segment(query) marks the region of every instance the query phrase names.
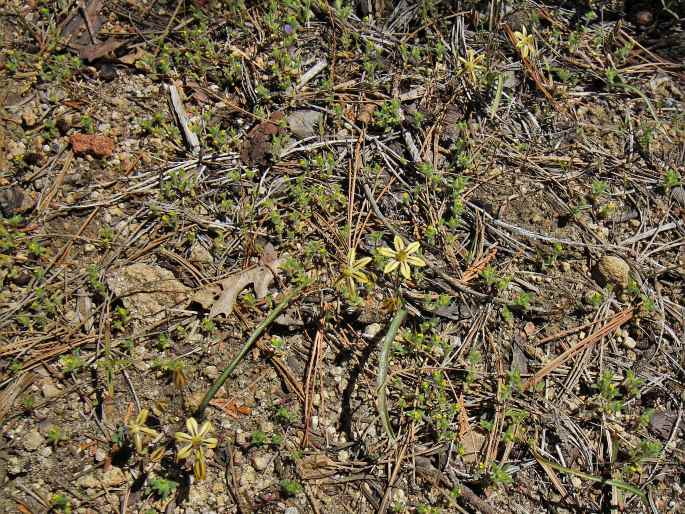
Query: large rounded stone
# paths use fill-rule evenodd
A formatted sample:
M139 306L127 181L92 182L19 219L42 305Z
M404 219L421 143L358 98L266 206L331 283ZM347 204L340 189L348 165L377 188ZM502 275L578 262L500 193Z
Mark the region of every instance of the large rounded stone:
M619 257L615 256L604 256L598 264L597 271L599 272L600 278L605 284L612 284L619 287L624 288L628 286L630 279L630 268L626 261Z

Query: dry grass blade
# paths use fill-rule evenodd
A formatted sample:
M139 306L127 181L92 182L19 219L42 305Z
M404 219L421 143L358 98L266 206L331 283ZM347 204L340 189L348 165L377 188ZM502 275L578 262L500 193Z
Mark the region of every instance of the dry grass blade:
M527 390L533 387L553 371L563 364L579 352L616 330L633 317L634 307L630 307L615 315L608 323L595 332L591 334L549 362L532 377L524 383L523 388Z
M11 383L12 384L0 392L0 426L2 425L5 418L13 406L16 399L34 380L33 373L29 372L20 375L18 379Z
M545 466L563 473L573 475L586 480L611 486L638 496L642 501L646 503L647 499L645 494L642 490L627 483L626 482L614 479L606 479L577 470L556 464L545 459L535 450L531 448L531 450L535 456L536 460Z

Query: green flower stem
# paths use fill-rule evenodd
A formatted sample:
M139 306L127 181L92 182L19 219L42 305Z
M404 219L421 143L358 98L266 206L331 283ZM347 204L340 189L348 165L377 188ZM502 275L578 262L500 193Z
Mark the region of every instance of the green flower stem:
M293 299L299 295L305 286L300 286L288 292L283 299L255 329L248 340L243 346L241 350L229 365L225 369L205 395L195 414L196 419L202 419L206 408L209 403L253 345L271 323L286 309Z
M390 440L394 441L395 437L391 426L389 414L387 406L387 386L386 382L392 344L396 336L399 329L407 315L407 310L401 307L393 319L384 338L379 359L379 373L377 378L378 392L378 408L382 423L387 434Z

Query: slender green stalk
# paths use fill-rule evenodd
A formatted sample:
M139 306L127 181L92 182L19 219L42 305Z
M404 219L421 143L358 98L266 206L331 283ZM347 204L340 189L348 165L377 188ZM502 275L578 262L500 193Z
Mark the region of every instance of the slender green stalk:
M386 381L391 351L392 344L400 327L407 315L407 310L401 307L393 319L384 338L379 359L379 373L377 378L378 392L378 401L377 405L383 426L390 440L394 441L395 437L391 426L387 403L387 390Z
M575 470L571 468L565 467L545 459L534 451L536 458L552 468L560 472L576 476L583 479L604 485L614 486L622 490L633 494L639 497L643 502L647 503L647 499L645 493L639 488L620 480L614 479L608 479L583 472L579 470Z
M251 335L238 354L233 360L225 369L205 395L195 414L196 419L202 419L206 408L209 403L253 345L271 323L286 309L293 299L298 296L305 286L300 286L287 293L285 297L254 330Z

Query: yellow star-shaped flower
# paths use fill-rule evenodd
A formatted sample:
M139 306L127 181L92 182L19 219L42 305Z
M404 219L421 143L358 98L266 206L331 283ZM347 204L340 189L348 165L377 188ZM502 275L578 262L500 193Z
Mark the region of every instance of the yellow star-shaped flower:
M210 449L215 448L219 441L214 437L209 437L209 434L213 431L213 427L209 421L205 421L200 428L195 418L189 418L186 422L188 433L180 432L176 432L175 437L178 444L183 445L178 451L177 456L177 460L184 460L193 455L194 457L194 462L193 466L195 478L202 481L206 476L205 448Z
M425 261L416 255L412 255L419 251L420 247L420 243L416 241L406 245L400 236L396 235L394 239L394 250L387 247L380 248L377 252L381 255L388 258L389 260L384 269L384 273L388 274L399 268L401 275L407 279L411 279L411 270L410 266L421 267L426 265Z
M142 409L139 413L136 418L132 420L126 425L130 436L133 441L135 449L139 453L143 453L143 443L146 436L153 438L157 437L158 433L154 430L146 426L146 421L149 414L148 409Z
M468 76L471 82L475 84L477 81L477 73L485 68L481 63L485 59L483 54L476 55L472 48L468 48L466 58L460 57L458 59L462 66L462 72Z
M528 34L525 26L522 26L521 31L514 32L514 38L516 42L516 48L520 50L521 55L524 59L535 54L536 50L534 38L532 34Z
M344 281L350 293L354 293L356 291L357 283L361 284L365 284L369 282L367 275L362 271L372 259L371 257L364 257L356 260L356 253L355 249L351 249L348 253L346 261L341 271L341 281Z

